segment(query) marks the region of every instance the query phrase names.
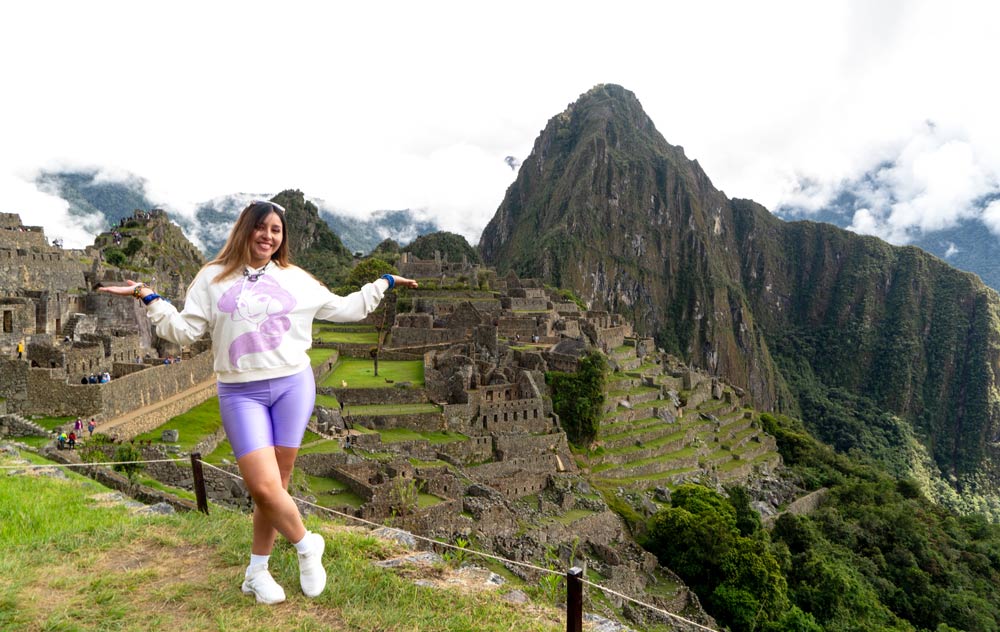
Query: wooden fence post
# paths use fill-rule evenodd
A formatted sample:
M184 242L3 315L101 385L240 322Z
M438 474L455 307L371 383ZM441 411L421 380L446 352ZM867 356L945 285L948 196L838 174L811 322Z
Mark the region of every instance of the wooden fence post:
M583 592L583 585L581 581L583 569L574 566L567 572L567 632L582 632L582 614Z
M192 465L194 488L196 496L198 510L207 515L209 513L207 499L205 484L200 452L195 452L190 455Z

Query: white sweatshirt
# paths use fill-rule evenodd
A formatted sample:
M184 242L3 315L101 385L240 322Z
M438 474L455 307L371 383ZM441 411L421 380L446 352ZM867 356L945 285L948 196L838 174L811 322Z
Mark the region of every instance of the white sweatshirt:
M293 375L310 366L310 360L306 352L312 345L312 323L315 318L336 322L352 322L360 320L377 308L388 286L388 281L380 279L345 297L335 295L297 265L281 268L272 262L256 280L242 274L212 282L222 269L221 265L210 265L200 271L191 286L181 312L165 300L155 300L147 306L147 312L159 336L182 345L190 344L210 331L214 358L214 369L220 382L239 383Z

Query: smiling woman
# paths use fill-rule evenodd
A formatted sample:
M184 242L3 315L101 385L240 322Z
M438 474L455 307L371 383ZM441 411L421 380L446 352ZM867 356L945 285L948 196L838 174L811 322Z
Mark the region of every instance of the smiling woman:
M128 281L126 286L104 287L100 290L141 300L160 337L186 346L210 331L218 386L220 416L242 475L254 501L253 543L242 591L262 603L273 604L285 600L285 593L268 572L268 560L278 532L295 545L299 558L301 591L308 597L316 597L325 589L326 573L322 560L325 543L321 536L307 531L287 488L316 395L309 354L314 318L338 322L359 321L376 308L386 292L397 284L416 288L416 281L387 274L345 298L332 293L315 278L290 262L284 208L272 202L256 200L242 211L218 257L206 265L193 280L181 312L143 283Z

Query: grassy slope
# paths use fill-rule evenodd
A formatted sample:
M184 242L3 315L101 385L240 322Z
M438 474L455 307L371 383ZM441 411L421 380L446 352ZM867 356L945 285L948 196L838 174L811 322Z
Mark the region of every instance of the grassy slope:
M417 586L413 580L421 574L432 581L449 572L445 569L391 571L374 566L371 562L403 553L361 531L310 518L309 527L327 535L326 565L331 579L328 591L312 601L298 593L294 550L285 543L279 544L272 559L272 574L287 588L288 602L274 607L259 606L238 591L252 526L248 516L215 508L210 516L192 513L167 516L138 516L117 505L103 506L90 497L107 490L75 475L69 480L23 476L3 477L0 488L0 606L0 629L35 630L415 630L560 630L564 625L557 610L507 604L493 591L471 592Z

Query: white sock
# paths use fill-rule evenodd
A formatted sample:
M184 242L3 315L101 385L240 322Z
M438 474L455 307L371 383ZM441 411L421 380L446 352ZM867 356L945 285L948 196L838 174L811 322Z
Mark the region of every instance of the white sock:
M306 553L309 549L306 539L311 533L308 529L302 539L298 542L294 543L294 545L298 553Z
M261 555L251 554L248 569L250 568L262 566L267 569L270 555Z

